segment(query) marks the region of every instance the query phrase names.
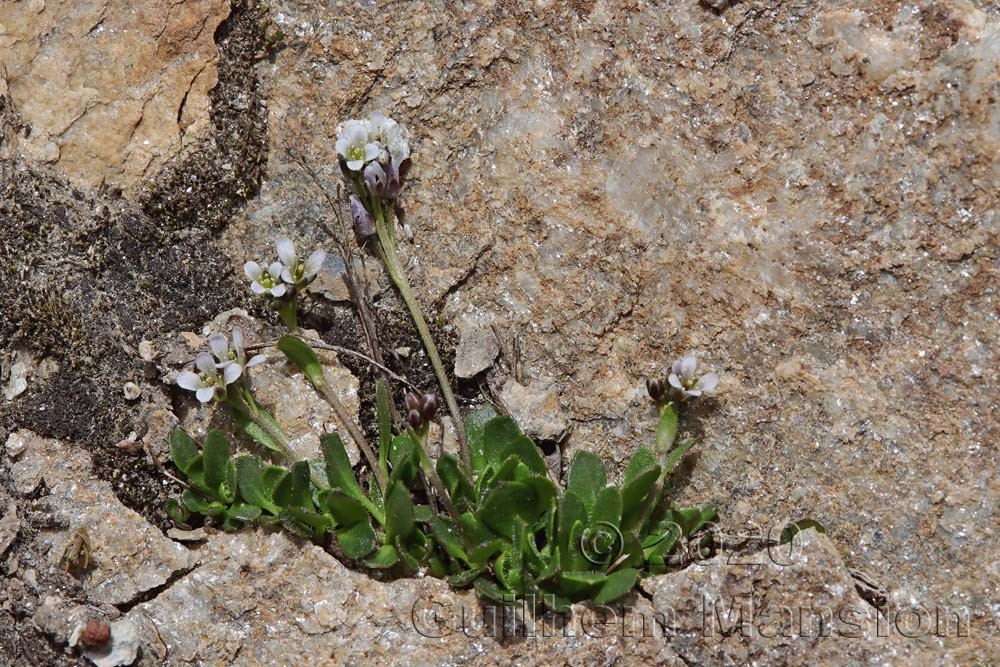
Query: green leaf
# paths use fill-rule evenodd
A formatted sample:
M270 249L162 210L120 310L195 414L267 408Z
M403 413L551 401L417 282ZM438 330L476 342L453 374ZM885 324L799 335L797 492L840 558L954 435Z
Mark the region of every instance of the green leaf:
M807 519L787 524L783 530L779 540L782 545L791 543L797 534L805 530L811 529L815 529L818 533L825 534L826 530L824 526L815 520Z
M490 559L497 554L501 552L507 543L500 539L496 539L473 551L469 555L469 562L478 566L485 567Z
M437 472L443 483L453 504L457 504L463 499L470 502L474 500L474 489L462 470L456 457L449 454L444 454L438 460L436 466Z
M278 442L277 442L260 426L247 416L235 411L231 413L243 432L254 441L268 449L274 451L281 453L285 451ZM259 410L262 415L267 414L264 410Z
M475 476L479 477L484 469L487 462L485 451L486 447L483 438L484 431L486 424L497 417L497 411L491 407L487 407L469 414L466 418L465 423L466 434L469 445Z
M389 485L389 491L386 497L386 533L389 540L395 542L396 537L404 539L410 536L415 531L415 523L413 505L409 490L402 483L398 481Z
M276 346L292 364L299 368L310 382L316 387L324 385L325 379L322 366L314 351L299 337L292 335L285 335L280 338Z
M593 599L594 604L602 605L615 600L623 596L632 590L638 581L640 572L632 567L618 570L607 576L606 580L602 585Z
M659 465L659 461L654 453L646 447L642 447L635 452L630 460L625 472L623 486L627 486L638 477L644 474L648 469Z
M170 498L165 505L165 510L168 516L175 524L180 525L186 524L190 514L187 508L182 505L177 498Z
M227 517L246 522L255 521L261 514L261 509L254 505L238 503L231 506L227 511Z
M448 518L439 516L431 518L430 525L431 533L444 550L453 558L468 564L469 559L461 539L461 533L455 522Z
M513 482L505 483L489 491L481 504L480 517L485 524L501 535L513 539L515 518L519 518L525 522L532 523L545 512L555 492L549 480L541 477L535 477Z
M340 528L334 531L339 545L345 556L352 559L359 559L371 553L375 547L376 535L366 512L365 519L345 528ZM351 500L348 496L343 496Z
M490 477L485 484L485 488L490 488L498 485L503 482L514 481L515 472L520 462L518 456L513 455L506 459Z
M376 382L376 406L379 440L379 464L383 471L388 474L387 460L392 438L392 419L390 407L390 398L385 382L381 379Z
M368 501L356 479L342 440L337 433L328 433L321 438L321 444L326 464L326 474L331 488L341 490L363 504Z
M559 506L558 519L558 527L559 545L563 568L569 570L582 570L588 567L589 563L582 551L579 538L587 518L586 508L581 500L574 494L566 492L563 496ZM574 533L576 525L580 527L578 532Z
M279 466L270 465L264 468L261 477L261 490L267 498L273 499L275 489L288 474L288 470Z
M217 516L222 514L226 508L223 504L216 501L207 500L196 492L190 489L186 489L182 494L182 501L187 510L207 516Z
M673 470L694 443L696 441L690 440L686 440L673 450L669 454L665 459L663 465L663 470L667 473Z
M666 404L662 409L656 430L655 442L657 451L661 453L667 453L673 445L677 434L678 424L678 416L672 402Z
M644 519L643 514L652 507L646 505L645 500L653 489L661 473L661 467L656 463L648 464L648 460L644 457L640 460L643 467L633 466L639 457L639 451L630 463L626 472L626 483L622 495L622 527L626 529L636 526ZM641 448L640 452L649 451Z
M459 516L461 527L466 536L468 543L476 545L484 544L491 541L496 535L486 527L476 514L469 512L465 512Z
M674 522L679 526L685 537L689 537L711 521L716 515L716 510L714 506L709 505L704 507L684 508L683 509L677 508L671 509L668 515L670 520Z
M369 513L365 507L354 498L339 489L334 489L325 496L324 503L324 508L335 520L339 526L349 527L369 519Z
M321 514L291 504L282 510L280 517L286 526L313 539L318 537L330 529L330 522L329 518Z
M603 460L598 456L588 451L580 450L574 457L567 482L566 491L575 495L583 502L588 514L593 510L598 494L606 485L606 472Z
M171 455L174 463L180 471L186 475L192 464L199 458L199 454L197 446L195 442L186 432L179 428L175 428L171 433L170 438L170 445Z
M312 501L311 487L309 474L310 470L308 461L299 461L292 465L291 471L279 484L274 493L274 499L275 503L286 510L294 508L308 512L315 512L315 507Z
M611 486L607 486L600 491L596 499L591 517L591 525L608 524L616 528L620 525L622 510L622 497L621 492L617 487Z
M489 579L482 577L475 580L474 585L476 591L479 596L487 600L504 605L512 605L516 600L516 594L511 591L501 589L498 585Z
M416 481L419 471L419 454L410 436L404 433L393 438L390 447L389 461L392 469L388 484L391 486L394 481L400 481L409 487Z
M221 485L227 481L227 470L229 459L229 444L221 429L210 429L204 442L203 455L206 485L215 492L218 493Z
M482 440L485 455L488 461L499 468L509 456L517 456L528 468L531 472L540 475L545 475L547 471L544 460L541 455L536 444L522 432L520 428L511 417L498 417L493 419L484 426Z
M368 567L376 569L385 569L396 565L399 561L399 555L396 549L391 545L384 545L363 562Z
M429 523L435 515L434 510L429 505L423 504L416 504L414 507L414 518L417 523Z
M465 588L472 584L480 574L482 574L483 570L479 568L474 568L460 572L448 578L449 585L455 588Z

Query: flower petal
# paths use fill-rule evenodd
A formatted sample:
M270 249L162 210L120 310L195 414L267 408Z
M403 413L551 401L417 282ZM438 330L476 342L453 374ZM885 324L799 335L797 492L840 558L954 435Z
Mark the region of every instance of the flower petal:
M263 354L258 354L253 357L246 363L245 367L248 368L256 366L266 362L268 358Z
M287 290L287 286L284 284L279 284L269 290L270 294L275 297L281 297L285 294Z
M267 290L261 284L254 280L251 284L251 291L256 294L261 295L259 294L264 294Z
M304 266L304 272L306 277L311 277L318 274L325 260L327 254L325 250L319 249L312 252L307 259Z
M683 391L683 387L681 382L677 374L671 373L668 377L668 382L671 386L675 388Z
M177 385L184 389L191 391L197 391L203 384L199 375L191 371L185 370L178 374L176 381Z
M229 350L229 343L227 339L222 333L213 334L209 339L209 345L212 353L219 362L222 362L228 360Z
M290 268L286 267L282 269L280 276L282 280L286 283L293 285L296 284Z
M260 277L261 267L256 261L247 261L244 266L244 271L247 277L252 281L256 281Z
M352 171L360 171L365 164L365 160L351 160L346 162L348 169Z
M694 354L690 354L681 359L681 377L686 381L693 377L697 367L697 361Z
M710 394L716 388L719 379L716 374L711 373L703 376L699 379L694 388Z
M274 278L278 278L280 275L285 265L279 261L275 261L270 264L267 268L269 274Z
M235 326L232 331L233 348L238 354L244 350L245 342L245 338L241 328L239 326Z
M205 352L202 352L196 357L195 364L197 368L201 371L203 375L210 377L216 376L215 362L212 358L212 356Z
M238 364L234 363L225 367L223 374L224 384L227 386L237 380L242 374L243 368Z
M291 239L283 237L276 240L276 245L277 253L282 264L287 267L294 267L297 260L294 245Z
M211 401L215 395L215 389L212 387L204 387L197 389L196 394L198 400L202 403L206 403Z
M381 149L381 145L377 142L371 142L364 145L365 154L365 162L375 160L378 158Z

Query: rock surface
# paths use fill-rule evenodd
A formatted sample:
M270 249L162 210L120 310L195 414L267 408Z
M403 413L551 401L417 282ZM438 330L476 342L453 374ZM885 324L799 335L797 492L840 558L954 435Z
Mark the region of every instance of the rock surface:
M49 547L49 567L78 570L90 600L98 604L124 605L132 602L140 595L164 584L175 575L189 568L192 560L187 550L163 535L136 513L126 508L117 500L108 483L94 479L90 457L85 453L56 440L42 438L27 431L18 431L9 436L7 443L20 442L25 448L10 466L14 492L26 495L41 487L47 489L45 503L51 510L56 529L41 538ZM83 551L77 555L72 552L75 540L84 540Z
M30 131L19 137L16 148L34 161L53 164L76 184L91 186L107 185L134 191L157 174L167 161L205 136L209 123L209 92L217 83L214 32L229 13L229 3L224 0L201 0L179 3L160 0L141 4L112 0L80 3L73 0L33 0L0 5L0 42L4 67L0 75L0 92L6 92Z

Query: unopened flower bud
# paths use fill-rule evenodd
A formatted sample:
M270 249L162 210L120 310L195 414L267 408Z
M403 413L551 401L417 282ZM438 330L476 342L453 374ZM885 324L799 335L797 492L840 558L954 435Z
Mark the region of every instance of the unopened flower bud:
M420 414L424 421L428 422L434 419L439 408L439 399L434 393L425 393L421 399Z
M420 412L421 406L421 400L419 395L411 392L407 392L404 398L404 402L407 410Z
M656 402L660 402L666 393L667 387L666 383L661 378L656 378L654 379L646 379L646 385L647 391L650 397Z
M355 231L359 238L364 239L372 236L375 232L375 222L371 214L367 211L359 198L355 195L351 195L350 200L351 212L354 223Z
M385 174L385 184L383 190L383 194L386 198L395 199L398 195L401 188L400 160L393 158L386 167Z
M419 430L423 424L423 421L420 412L417 410L409 410L407 417L407 421L410 427L415 430Z
M385 188L387 178L385 172L380 164L376 160L365 167L364 172L364 177L366 188L371 195L376 196L382 196Z

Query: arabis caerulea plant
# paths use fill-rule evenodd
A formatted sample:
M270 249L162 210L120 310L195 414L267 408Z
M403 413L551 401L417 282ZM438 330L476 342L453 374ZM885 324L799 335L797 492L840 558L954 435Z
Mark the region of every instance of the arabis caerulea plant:
M229 365L223 368L218 368L209 353L202 352L197 357L195 363L198 372L184 371L178 375L177 384L183 388L194 392L200 402L207 403L213 400L224 400L228 394L228 387L239 379L242 373L242 367L237 365Z
M678 400L684 400L694 397L711 394L714 390L718 382L718 376L712 373L706 374L700 377L696 377L697 367L697 361L694 354L689 354L673 363L671 372L668 377L668 382L672 389L675 396Z
M394 120L376 110L368 119L347 121L342 125L336 146L344 174L353 191L349 199L357 237L363 242L374 235L375 248L389 275L399 291L410 312L432 364L449 411L457 423L461 416L445 370L418 301L414 295L397 254L394 218L395 202L401 188L401 168L411 155L407 130ZM457 428L464 463L468 469L472 464L465 432Z

